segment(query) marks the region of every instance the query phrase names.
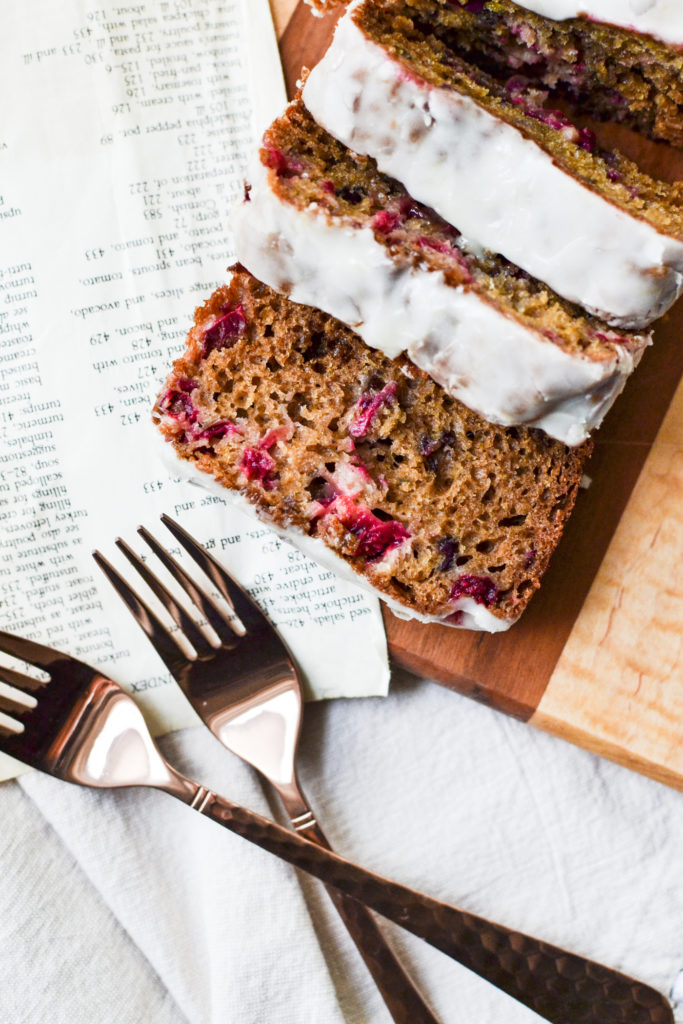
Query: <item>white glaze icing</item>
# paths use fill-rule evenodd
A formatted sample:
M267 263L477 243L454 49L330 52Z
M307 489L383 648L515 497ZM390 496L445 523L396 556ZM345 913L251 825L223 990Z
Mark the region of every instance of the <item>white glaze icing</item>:
M683 288L683 242L656 231L651 225L608 202L558 167L544 150L513 127L487 112L470 98L451 89L433 87L411 76L381 47L366 37L353 21L355 2L338 24L330 50L310 74L303 88L303 99L316 120L350 148L375 158L381 170L401 181L412 196L435 209L467 237L492 250L500 252L565 297L583 305L615 326L641 328L667 311Z
M683 6L679 0L578 0L514 0L521 6L553 20L563 20L581 16L655 37L672 46L683 46Z
M396 601L375 587L363 576L353 571L348 563L317 538L310 536L295 526L285 528L277 525L259 508L251 504L241 492L225 488L212 477L187 461L177 457L171 443L161 441L161 435L157 434L154 443L159 458L170 473L225 499L241 511L265 524L287 542L300 550L309 557L342 578L371 593L385 602L398 617L405 619L416 619L424 623L439 623L453 627L493 633L506 631L516 620L499 618L471 598L463 597L451 603L443 616L421 614ZM444 615L451 615L457 611L462 613L460 623L447 622Z
M258 161L250 177L250 200L238 207L232 218L238 258L259 280L287 293L294 301L316 306L350 325L366 343L393 358L402 352L453 395L488 420L506 425L523 424L535 426L571 446L580 443L598 426L640 358L650 337L640 336L640 345L630 352L624 345L616 346L613 357L600 362L570 354L516 320L506 316L474 291L448 285L441 270L398 265L368 227L359 228L333 220L315 204L302 210L280 198L270 189L267 169Z

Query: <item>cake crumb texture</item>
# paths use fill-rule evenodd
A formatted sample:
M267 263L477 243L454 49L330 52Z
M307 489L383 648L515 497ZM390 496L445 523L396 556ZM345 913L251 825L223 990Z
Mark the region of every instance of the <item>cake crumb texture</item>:
M239 491L260 514L282 528L293 527L322 541L381 593L418 614L459 621L458 600L470 598L500 620L515 621L538 586L574 504L591 444L571 449L534 429L494 427L446 394L434 381L403 358L392 360L366 346L351 330L319 311L294 303L256 280L238 265L229 284L217 290L196 312L185 353L176 361L153 412L158 426L177 453L229 489Z

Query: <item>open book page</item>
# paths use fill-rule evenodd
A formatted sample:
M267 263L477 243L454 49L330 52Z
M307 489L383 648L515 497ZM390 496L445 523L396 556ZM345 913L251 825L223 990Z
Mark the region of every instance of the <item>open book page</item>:
M150 409L173 358L180 353L193 311L224 279L233 253L229 212L259 130L284 103L284 90L267 0L141 0L123 5L99 0L24 0L5 11L0 42L0 91L5 99L0 135L0 628L61 648L112 675L135 691L157 733L194 722L193 715L145 638L90 556L95 546L116 562L115 536L121 535L136 546L135 527L143 522L172 550L175 544L157 520L166 511L211 548L256 594L295 652L315 696L385 694L388 683L386 645L377 601L300 555L258 523L229 507L221 496L191 488L164 467ZM16 767L5 761L0 768L5 777Z

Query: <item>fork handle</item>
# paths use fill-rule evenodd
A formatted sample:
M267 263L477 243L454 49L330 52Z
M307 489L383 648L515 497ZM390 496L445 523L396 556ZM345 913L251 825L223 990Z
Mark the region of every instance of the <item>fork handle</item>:
M654 989L620 973L549 944L471 914L372 873L249 810L232 803L199 786L193 794L179 796L192 807L232 831L366 905L426 941L555 1024L673 1024L672 1009L664 997Z
M327 891L369 971L394 1021L398 1024L440 1024L389 944L367 906L328 884ZM327 850L331 850L329 842L310 809L305 803L307 810L292 821L298 834L304 836L307 841Z

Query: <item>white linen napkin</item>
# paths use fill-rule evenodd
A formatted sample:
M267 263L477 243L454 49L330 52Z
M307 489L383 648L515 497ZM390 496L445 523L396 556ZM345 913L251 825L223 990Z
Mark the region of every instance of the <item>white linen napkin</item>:
M300 762L302 782L336 848L373 869L473 911L603 961L668 993L683 963L683 808L681 795L433 685L400 674L388 699L340 700L306 707ZM298 884L293 870L160 794L139 792L91 793L33 774L0 789L1 836L0 918L4 923L0 972L0 1020L20 1024L127 1024L186 1021L192 1024L387 1024L390 1018L318 883ZM445 1024L532 1024L540 1019L419 941L391 926L390 930ZM174 764L235 799L268 814L268 806L255 778L200 727L166 737L161 743Z

